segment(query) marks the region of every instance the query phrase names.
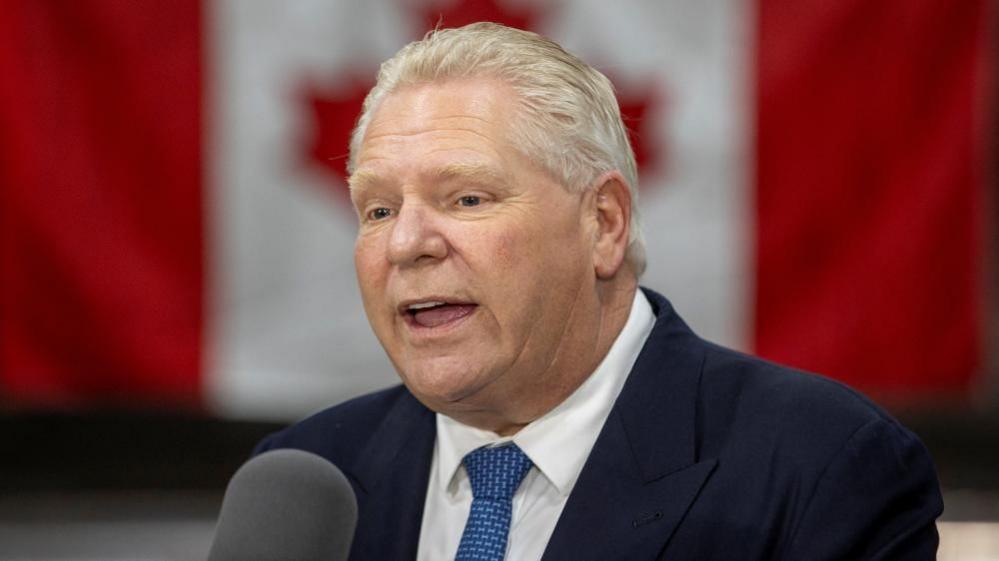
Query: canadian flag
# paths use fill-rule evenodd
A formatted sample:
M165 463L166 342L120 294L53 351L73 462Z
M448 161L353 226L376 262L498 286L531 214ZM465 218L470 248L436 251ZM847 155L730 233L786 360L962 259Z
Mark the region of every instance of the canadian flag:
M542 32L595 65L615 81L641 166L641 201L650 265L642 283L666 294L695 329L710 339L839 379L888 400L968 396L982 377L987 314L988 134L994 61L988 0L619 0L542 1L492 0L271 1L267 0L79 0L68 2L10 0L0 15L0 403L8 409L112 405L200 409L224 416L286 419L397 380L364 319L351 258L356 221L343 182L347 135L379 63L432 27L490 20Z

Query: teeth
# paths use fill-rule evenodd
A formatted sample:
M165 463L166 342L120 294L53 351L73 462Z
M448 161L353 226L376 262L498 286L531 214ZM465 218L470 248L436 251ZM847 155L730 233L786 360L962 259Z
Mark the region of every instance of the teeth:
M424 302L412 304L408 306L408 310L419 310L433 307L443 305L445 304L445 302L435 301L431 301L429 302Z

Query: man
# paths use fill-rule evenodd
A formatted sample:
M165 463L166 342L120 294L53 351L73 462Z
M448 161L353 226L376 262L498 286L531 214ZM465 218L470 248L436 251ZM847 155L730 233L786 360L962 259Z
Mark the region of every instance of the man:
M367 317L405 385L335 406L265 440L257 451L291 446L321 454L343 469L355 487L360 513L351 559L752 560L934 559L937 539L934 522L943 507L931 462L917 439L869 401L835 382L789 370L712 345L693 334L661 295L637 287L645 260L635 212L637 171L611 85L601 74L545 38L491 23L432 33L384 63L352 137L349 167L352 199L360 219L354 259Z

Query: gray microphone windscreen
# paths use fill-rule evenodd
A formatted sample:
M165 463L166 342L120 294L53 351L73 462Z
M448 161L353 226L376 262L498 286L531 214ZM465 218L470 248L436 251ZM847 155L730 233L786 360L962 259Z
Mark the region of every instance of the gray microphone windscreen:
M342 472L330 462L314 454L298 450L282 449L267 452L253 458L240 467L230 481L226 491L208 561L346 561L357 521L357 504L352 488Z

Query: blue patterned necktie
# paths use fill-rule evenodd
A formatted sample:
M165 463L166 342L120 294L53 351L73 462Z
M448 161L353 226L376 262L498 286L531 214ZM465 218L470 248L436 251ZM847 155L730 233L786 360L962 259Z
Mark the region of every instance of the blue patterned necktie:
M454 561L502 561L505 555L512 510L512 497L532 465L531 460L513 443L498 447L485 447L472 451L464 457L463 461L471 483L473 498L471 508Z

